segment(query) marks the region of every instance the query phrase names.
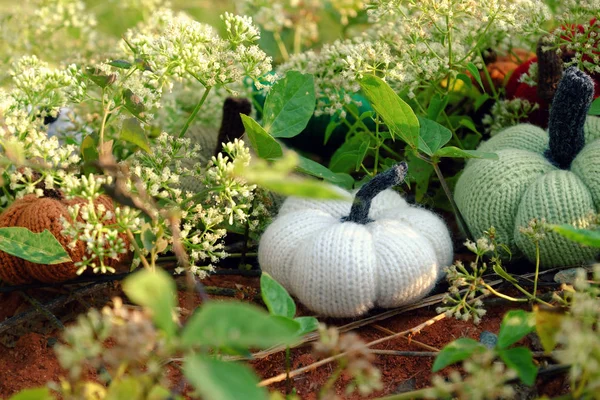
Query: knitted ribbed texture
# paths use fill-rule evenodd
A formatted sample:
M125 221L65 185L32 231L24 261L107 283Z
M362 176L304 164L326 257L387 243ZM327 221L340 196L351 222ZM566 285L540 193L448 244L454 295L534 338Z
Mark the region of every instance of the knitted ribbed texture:
M58 239L73 261L54 265L43 265L33 263L0 251L0 280L12 284L23 284L35 281L48 282L60 282L75 278L78 268L73 264L82 260L85 250L85 244L81 241L77 241L75 247L68 246L72 238L61 235L62 228L61 216L71 221L67 208L69 205L82 204L88 204L82 199L63 200L52 198L38 198L31 193L16 201L0 215L0 227L25 227L35 233L40 233L47 229ZM109 197L101 196L96 200L96 204L103 204L108 211L112 212L113 217L105 222L109 225L116 223L112 201ZM117 260L106 258L105 265L113 267L127 259L130 254L125 254ZM120 235L128 247L129 241L125 235Z
M448 229L442 220L434 214L423 209L408 205L402 197L392 190L385 190L374 197L368 217L374 221L364 224L340 221L348 215L352 205L352 201L302 199L291 197L285 201L277 217L264 233L260 241L258 255L261 268L270 274L310 309L324 316L339 317L353 317L363 314L375 306L386 307L395 307L418 300L427 294L442 275L441 268L451 264L453 257L452 243ZM336 189L350 198L351 194L341 189Z
M472 235L478 238L493 225L496 229L498 241L509 246L515 257L522 253L530 260L535 260L535 246L520 233L519 227L526 226L532 218L545 219L548 223L559 224L565 223L584 228L589 224L590 213L600 211L600 118L588 116L584 124L581 115L587 113L588 102L591 97L588 77L571 68L565 74L570 79L561 81L553 105L550 128L554 130L553 141L554 152L549 151L549 134L543 130L528 124L523 124L508 128L481 145L480 150L494 152L499 156L498 160L471 160L458 180L455 191L455 199ZM554 233L548 233L540 243L541 265L546 268L581 264L593 258L598 252L579 245ZM582 125L586 145L577 153L581 137L576 133ZM577 108L572 113L563 109L570 106ZM573 153L575 158L570 162ZM564 133L562 142L560 136Z

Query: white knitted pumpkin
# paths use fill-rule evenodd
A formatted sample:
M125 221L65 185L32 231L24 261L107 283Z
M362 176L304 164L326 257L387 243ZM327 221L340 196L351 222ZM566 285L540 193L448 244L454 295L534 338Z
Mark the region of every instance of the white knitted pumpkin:
M401 182L406 174L406 164L400 163L391 169L375 177L356 194L354 202L331 200L324 201L289 197L284 203L277 217L264 233L260 241L258 255L261 268L270 274L310 309L324 316L339 317L359 316L374 307L395 307L415 301L423 297L430 291L441 276L441 268L451 264L453 257L452 243L448 229L441 219L429 211L410 205L399 195L388 188Z

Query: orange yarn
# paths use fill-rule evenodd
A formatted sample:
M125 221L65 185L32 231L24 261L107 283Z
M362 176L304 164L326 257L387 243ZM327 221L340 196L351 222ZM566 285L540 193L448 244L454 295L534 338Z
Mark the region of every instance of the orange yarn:
M32 193L16 201L0 215L0 227L24 227L35 233L39 233L47 229L57 238L71 258L73 262L51 265L45 265L33 263L0 251L0 280L13 284L23 284L35 281L48 282L60 282L75 278L78 268L75 263L81 261L85 253L85 243L79 240L74 247L68 246L72 239L61 234L62 228L61 217L73 222L66 207L78 204L84 205L88 201L78 198L67 200L59 198L45 197L38 198ZM113 217L105 222L109 225L115 222L113 201L107 196L101 196L95 201L96 205L103 204L107 211L113 212ZM130 254L126 253L117 260L109 258L104 259L105 265L113 267L128 258ZM125 234L120 235L128 249L129 241Z

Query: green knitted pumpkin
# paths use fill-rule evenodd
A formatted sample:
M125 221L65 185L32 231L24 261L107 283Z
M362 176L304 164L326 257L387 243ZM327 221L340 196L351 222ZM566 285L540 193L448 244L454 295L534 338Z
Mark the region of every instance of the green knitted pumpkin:
M498 241L509 246L514 255L524 254L529 260L536 260L535 244L519 230L535 218L555 224L569 224L581 228L589 226L593 217L600 209L600 117L586 117L593 97L594 85L590 77L572 66L565 73L559 84L552 104L548 133L541 128L528 124L521 124L508 128L481 145L479 150L497 153L499 160L471 160L456 185L455 199L472 235L477 238L493 225L496 229ZM580 264L593 259L598 253L597 249L582 246L550 231L540 243L540 253L541 265L546 268Z

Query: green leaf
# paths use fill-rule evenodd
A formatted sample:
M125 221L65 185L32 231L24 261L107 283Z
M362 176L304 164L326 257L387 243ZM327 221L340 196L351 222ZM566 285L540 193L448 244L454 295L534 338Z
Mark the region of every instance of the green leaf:
M147 227L142 227L141 238L143 245L145 250L150 251L152 251L156 245L156 243L157 237L149 226L145 226Z
M535 322L535 326L536 332L546 353L549 354L554 350L558 342L557 336L560 330L564 316L564 314L557 312L543 310L538 308L534 308Z
M467 87L468 88L472 88L473 84L471 78L467 75L463 73L458 73L460 74L457 74L456 78L461 81L464 82ZM457 86L453 87L456 88L456 87Z
M434 373L448 366L467 359L476 352L485 351L485 346L476 340L468 338L460 338L450 343L439 352L434 362L432 369Z
M157 327L165 332L168 337L173 337L177 329L176 323L173 319L173 314L176 303L176 286L174 281L170 275L163 270L157 268L155 272L150 271L145 269L134 274L125 279L123 283L123 289L126 295L136 304L149 308L152 312L153 321Z
M99 157L96 140L94 139L93 135L88 135L82 140L81 147L81 152L83 160L87 162L97 161Z
M600 115L600 97L598 98L596 98L592 103L588 112L589 115Z
M473 77L477 82L483 91L485 91L485 90L478 68L471 62L467 64L467 69L471 74Z
M336 173L324 166L314 161L302 156L299 156L299 162L297 167L298 171L302 172L309 175L320 178L344 188L351 189L354 183L354 179L350 175L343 173Z
M427 111L427 118L433 121L436 121L440 114L446 107L450 98L447 96L442 97L441 95L436 93L431 99Z
M240 114L246 132L253 148L260 158L271 160L281 157L283 153L281 146L271 135L253 119L245 114Z
M428 190L431 177L434 172L433 166L429 163L415 156L414 152L410 152L407 157L407 161L409 166L408 171L408 177L407 181L416 183L415 194L415 198L417 202L421 202Z
M49 265L65 263L72 261L69 255L57 239L48 229L40 233L35 233L24 227L4 227L0 229L0 250L19 258L38 264Z
M500 265L496 263L493 265L493 269L495 273L504 279L509 282L516 283L519 281L516 279L505 270L503 269L501 265Z
M300 324L300 328L297 335L301 336L314 331L318 328L319 322L315 317L298 317L293 320Z
M294 318L296 311L296 306L293 300L284 287L280 284L267 273L263 272L260 279L261 296L270 313L274 315L282 316L290 318Z
M277 82L272 86L266 99L263 110L263 124L265 131L275 138L290 138L296 136L304 130L313 114L315 106L316 98L314 88L314 80L313 76L309 74L305 74L295 71L288 71L285 77Z
M50 394L50 390L47 388L36 388L32 389L27 389L23 390L9 398L9 400L54 400L55 398Z
M497 348L504 349L517 342L530 333L535 329L535 317L532 313L521 310L512 310L506 313L501 323L500 329L498 336Z
M370 142L366 141L361 144L361 145L358 151L358 156L356 160L355 170L358 171L366 156L369 149L369 143Z
M202 345L217 348L227 347L232 348L265 348L280 344L290 344L296 340L300 325L291 320L285 321L272 317L264 310L254 305L238 302L211 302L205 305L190 318L184 329L181 337L182 343L186 346L193 346Z
M139 120L135 118L128 118L123 122L122 127L120 134L120 139L134 144L143 150L147 153L151 153L150 142L144 130L141 126Z
M144 112L145 111L145 107L142 102L140 97L138 96L129 89L124 89L122 93L123 99L123 106L135 117L144 121L145 117Z
M201 355L187 356L184 361L183 371L186 378L194 387L204 400L268 400L268 393L266 389L258 386L259 380L250 367L232 362L227 362L210 358Z
M102 71L97 68L89 67L85 69L84 75L94 83L101 88L105 88L111 85L115 82L117 78L115 74L105 75Z
M108 63L108 64L114 67L122 69L128 69L132 67L132 64L129 62L125 60L113 60Z
M401 99L385 81L373 75L366 75L360 82L364 94L374 109L381 117L390 131L407 143L411 147L417 149L419 142L419 121L410 106Z
M447 128L432 120L420 117L419 118L420 130L419 145L418 149L430 156L431 156L448 142L452 137L452 132Z
M600 247L600 230L593 230L579 229L567 224L562 225L550 225L553 230L568 239L587 246L594 247Z
M498 158L497 154L493 153L484 152L476 150L463 150L453 146L448 146L442 148L435 152L434 156L440 157L459 158L468 158L466 159L474 158L494 160L497 160Z
M141 381L131 377L123 377L125 378L114 380L112 381L109 387L106 395L105 400L138 399L144 395L144 389Z
M538 370L534 363L531 351L524 347L515 347L517 348L505 349L498 352L499 356L509 368L515 370L523 383L531 387L535 382Z

